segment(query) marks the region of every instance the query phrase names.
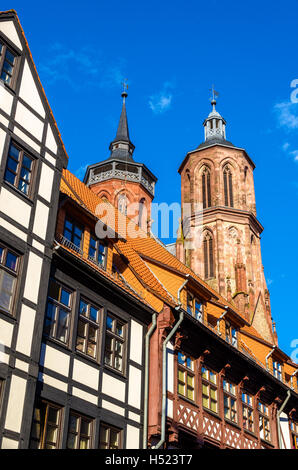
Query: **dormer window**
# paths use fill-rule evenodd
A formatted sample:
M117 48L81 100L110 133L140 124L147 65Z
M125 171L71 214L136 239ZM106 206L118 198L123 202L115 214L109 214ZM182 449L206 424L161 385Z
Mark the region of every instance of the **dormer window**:
M231 325L227 320L225 323L225 333L226 341L230 343L232 346L237 347L238 342L237 339L237 332L236 328Z
M273 361L273 375L277 378L282 381L282 366L279 362L275 361Z
M106 246L102 241L95 238L95 237L91 236L90 239L89 249L89 253L88 255L90 260L94 262L103 268L107 267L106 266Z
M0 42L0 71L1 75L0 76L1 80L2 80L9 85L13 85L13 79L14 71L16 63L16 55L1 39Z
M77 251L80 251L82 246L83 232L83 228L78 224L74 221L67 217L65 220L64 232L63 234L65 239L72 243L71 249L72 248L77 249Z
M187 313L195 318L201 322L203 322L203 305L201 301L197 298L192 295L191 293L187 292Z

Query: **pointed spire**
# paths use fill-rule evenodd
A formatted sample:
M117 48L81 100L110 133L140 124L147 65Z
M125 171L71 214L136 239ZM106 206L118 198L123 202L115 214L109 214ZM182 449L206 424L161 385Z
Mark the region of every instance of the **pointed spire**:
M111 142L110 147L111 153L110 158L114 158L126 160L133 160L132 155L135 147L130 140L129 134L127 117L126 108L126 99L128 95L127 90L128 87L125 81L122 87L124 87L123 91L121 95L123 99L122 109L119 122L115 139Z

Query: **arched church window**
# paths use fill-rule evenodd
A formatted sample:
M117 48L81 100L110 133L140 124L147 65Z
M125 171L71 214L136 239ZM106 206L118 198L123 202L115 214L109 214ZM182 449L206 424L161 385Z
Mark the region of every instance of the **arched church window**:
M120 212L126 215L127 213L127 198L125 194L120 194L118 197L118 208Z
M204 255L204 275L205 279L211 278L214 277L214 254L213 239L212 234L208 231L204 233L203 243Z
M225 206L232 207L234 206L233 201L233 189L232 172L229 166L228 165L224 168L223 172L224 186L224 190Z
M211 194L210 175L210 171L206 166L203 170L202 175L202 194L203 208L211 207Z

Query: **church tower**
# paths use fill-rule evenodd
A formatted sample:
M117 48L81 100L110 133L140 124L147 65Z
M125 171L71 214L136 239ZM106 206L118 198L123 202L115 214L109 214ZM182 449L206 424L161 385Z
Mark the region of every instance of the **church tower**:
M88 166L84 179L84 183L97 194L104 199L116 206L121 212L126 214L132 218L136 223L146 231L150 230L151 210L151 204L154 197L155 185L157 179L144 164L135 162L133 158L134 146L130 139L128 125L126 109L127 87L128 86L124 85L124 90L121 95L123 100L121 114L115 139L110 144L109 148L110 152L110 157L98 163Z
M226 139L226 122L216 109L216 100L213 92L212 110L204 122L204 141L195 150L188 152L179 169L181 178L182 228L176 243L176 252L179 259L188 265L222 295L239 308L264 338L271 342L276 342L276 335L272 330L272 324L269 295L264 275L261 254L260 236L263 228L256 216L256 208L253 173L255 165L245 150L234 145Z

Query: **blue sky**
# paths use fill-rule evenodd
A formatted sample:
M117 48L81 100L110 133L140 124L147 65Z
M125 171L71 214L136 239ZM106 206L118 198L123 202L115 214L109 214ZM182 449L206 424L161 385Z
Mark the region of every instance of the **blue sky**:
M220 93L217 108L227 121L227 138L237 146L245 148L256 165L255 184L258 217L265 229L262 238L262 251L266 277L271 295L272 315L277 324L280 345L288 354L292 354L291 342L298 337L297 259L298 131L298 103L291 103L292 81L298 78L297 56L298 6L297 1L274 2L253 0L249 2L230 1L168 0L150 2L103 0L86 2L53 0L49 3L2 0L1 10L13 8L17 11L31 49L36 65L70 157L69 169L82 178L86 165L109 157L108 147L115 134L121 108L121 80L128 77L129 91L127 106L131 139L136 147L134 156L136 161L144 162L158 178L155 202L180 202L180 178L177 170L187 151L196 148L203 140L202 122L210 111L209 92L212 82Z

